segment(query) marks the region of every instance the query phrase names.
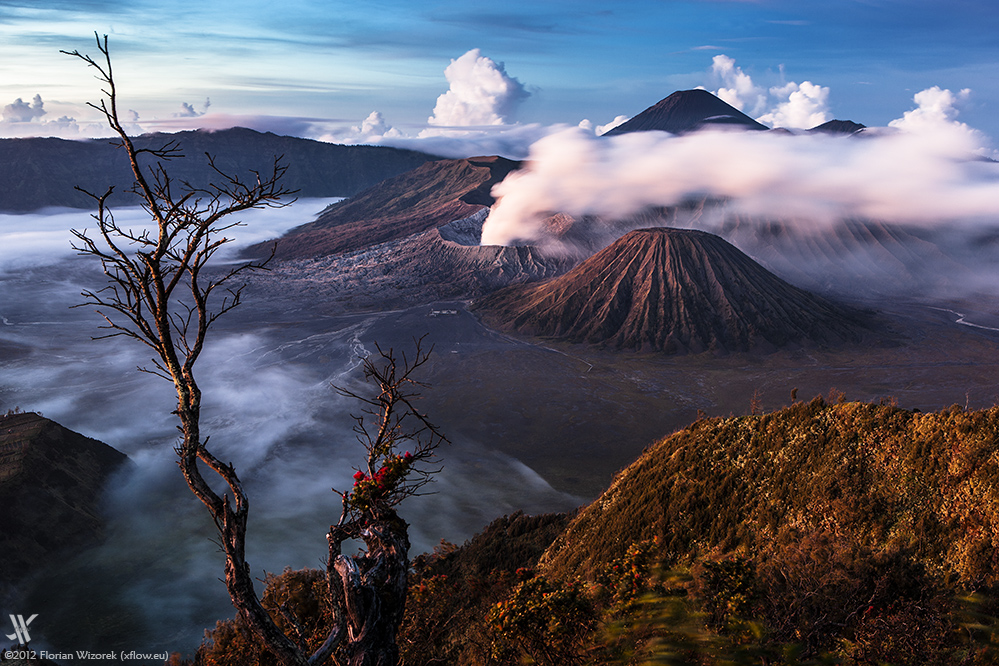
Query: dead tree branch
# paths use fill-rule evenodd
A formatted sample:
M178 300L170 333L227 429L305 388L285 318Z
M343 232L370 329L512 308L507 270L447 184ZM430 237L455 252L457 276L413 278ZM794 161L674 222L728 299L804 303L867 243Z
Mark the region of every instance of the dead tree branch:
M75 51L65 52L97 70L104 97L90 106L102 113L129 160L134 180L131 190L151 219L153 228L135 232L119 225L108 205L113 187L102 193L85 192L96 201L96 234L74 230L74 249L100 260L108 282L104 288L84 291L84 305L96 306L104 321L101 338L126 337L142 342L154 351L151 367L139 369L171 381L176 389L181 442L176 449L178 463L189 487L207 508L219 533L219 543L225 554L225 583L238 615L283 666L319 666L334 658L338 664L392 666L399 660L395 637L403 616L407 587L409 541L406 524L394 511L399 502L418 493L438 470L432 467L435 448L447 440L415 405L422 385L413 376L430 358L418 339L414 358L398 362L391 348L364 362L365 378L376 387L375 395L363 396L341 388L341 394L360 400L365 407L353 430L366 451L365 465L356 471L353 489L339 493L343 506L339 521L328 532L327 584L335 620L332 630L315 653L307 655L302 627L286 609L278 609L295 634L290 638L261 604L244 554L250 502L233 465L221 461L209 450L200 430L202 395L193 371L210 329L218 318L240 305L244 288L236 279L247 272L265 268L267 261L245 263L221 272L207 269L210 261L231 239L224 235L238 225L233 215L254 208L285 206L292 192L281 184L288 168L278 156L269 173L252 172L251 180L223 172L208 155L215 179L202 188L172 180L163 162L182 157L179 143L169 139L158 147L136 148L119 119L117 94L107 40L96 35L99 59ZM342 544L350 538L364 541L367 551L351 557L342 555ZM219 494L203 475L207 468L225 483L225 491Z

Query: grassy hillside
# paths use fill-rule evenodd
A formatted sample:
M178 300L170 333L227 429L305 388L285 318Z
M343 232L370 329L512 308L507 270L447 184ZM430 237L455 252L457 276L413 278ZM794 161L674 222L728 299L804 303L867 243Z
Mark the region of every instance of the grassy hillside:
M557 577L579 574L591 578L599 567L622 555L633 541L659 538L665 551L687 561L712 551L776 552L818 532L828 532L878 552L905 549L937 571L969 587L995 584L999 517L999 408L969 413L956 406L935 414L914 413L894 406L859 403L830 404L819 398L771 414L703 420L652 445L637 461L622 472L600 498L584 510L542 559L542 570Z
M999 588L996 573L996 529L999 524L999 408L969 412L957 406L930 415L889 405L816 399L769 414L700 420L649 447L598 499L575 515L501 519L463 547L446 546L415 561L401 645L404 664L514 665L709 664L999 664ZM229 658L236 633L221 624L201 653L202 663L250 663ZM273 590L285 589L296 571L270 581Z

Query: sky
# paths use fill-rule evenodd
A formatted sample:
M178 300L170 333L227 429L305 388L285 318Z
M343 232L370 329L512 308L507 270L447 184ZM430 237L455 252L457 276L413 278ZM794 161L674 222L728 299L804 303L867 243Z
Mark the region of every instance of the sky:
M73 138L107 134L85 102L99 99L99 85L83 63L59 52L63 50L97 54L93 33L109 36L122 114L136 132L237 126L339 142L382 142L459 151L520 153L555 126L582 126L596 132L635 114L678 89L706 87L771 126L797 127L819 119L847 119L873 126L884 126L916 107L915 94L934 87L952 93L960 120L992 137L999 137L999 39L999 5L989 0L734 0L597 2L585 0L511 0L488 3L446 0L418 3L400 1L264 0L0 0L0 136L56 135ZM454 138L480 145L470 148L448 148Z

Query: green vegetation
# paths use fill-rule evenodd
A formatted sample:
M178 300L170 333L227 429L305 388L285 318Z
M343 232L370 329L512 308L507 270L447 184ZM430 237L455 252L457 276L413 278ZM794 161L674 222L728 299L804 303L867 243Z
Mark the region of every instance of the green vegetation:
M956 407L928 415L891 406L817 399L768 414L702 420L654 444L595 501L577 515L503 518L461 548L450 544L416 560L400 643L403 664L432 664L979 664L999 663L999 598L996 575L997 475L999 471L999 408L972 412ZM256 663L248 656L232 662L206 660L202 663Z

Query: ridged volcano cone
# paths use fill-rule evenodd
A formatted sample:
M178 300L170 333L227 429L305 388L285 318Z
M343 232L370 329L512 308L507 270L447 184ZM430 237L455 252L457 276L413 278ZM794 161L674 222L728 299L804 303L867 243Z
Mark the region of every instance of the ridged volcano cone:
M658 228L632 231L563 276L545 282L504 288L476 304L490 324L530 335L634 349L679 352L772 350L798 341L833 342L857 339L859 324L854 314L779 279L722 238L701 231Z

